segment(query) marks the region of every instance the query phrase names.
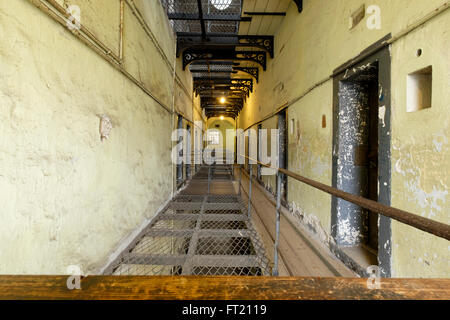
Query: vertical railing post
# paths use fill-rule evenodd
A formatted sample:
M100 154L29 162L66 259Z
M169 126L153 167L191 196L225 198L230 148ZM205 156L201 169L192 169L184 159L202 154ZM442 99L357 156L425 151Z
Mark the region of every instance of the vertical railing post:
M252 175L253 171L252 169L252 165L253 164L249 163L250 172L249 177L249 183L248 204L248 216L249 220L251 216L251 206L252 188Z
M209 166L208 173L208 192L207 190L208 195L210 194L210 190L211 174L211 168L213 167Z
M277 169L277 184L276 205L276 231L274 247L274 266L272 274L274 276L278 276L279 273L278 268L278 248L279 242L280 222L280 218L281 196L281 174Z
M242 166L241 164L238 166L239 170L239 188L238 195L241 196L241 190L242 174Z
M233 181L235 180L234 171L234 163L230 165L231 177Z

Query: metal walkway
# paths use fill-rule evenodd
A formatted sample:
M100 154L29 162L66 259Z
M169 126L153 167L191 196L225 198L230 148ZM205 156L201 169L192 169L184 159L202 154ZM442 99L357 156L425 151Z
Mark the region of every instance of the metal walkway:
M235 193L233 185L233 169L231 165L215 165L213 166L202 166L182 192L173 199L166 209L155 218L154 222L147 227L127 250L106 270L105 274L122 275L231 275L248 276L269 275L271 272L263 244L254 228L248 215L248 209L240 197Z

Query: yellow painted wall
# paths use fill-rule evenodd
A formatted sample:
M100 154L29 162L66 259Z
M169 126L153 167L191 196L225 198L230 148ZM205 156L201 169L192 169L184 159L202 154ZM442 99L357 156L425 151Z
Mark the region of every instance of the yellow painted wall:
M0 251L0 274L65 274L69 265L80 265L84 273L96 273L104 266L112 252L129 239L133 232L146 223L171 196L174 178L170 154L172 144L170 140L174 116L164 109L140 88L75 37L67 30L26 0L0 1ZM124 53L124 68L170 110L174 107L190 117L197 117L192 114L192 98L182 90L185 97L174 102L174 91L175 39L159 1L135 0L136 5L141 11L156 38L156 43L144 32L129 7L125 4ZM75 0L69 2L81 6L82 23L118 55L119 31L119 0ZM113 127L110 138L101 143L99 132L99 114L106 114L112 119ZM191 86L183 72L177 72L180 82L192 93Z
M392 83L396 84L392 97L393 110L392 123L392 205L446 224L450 224L450 157L450 36L450 9L448 11L392 46L392 57L402 57L392 60ZM399 276L423 277L431 277L435 276L450 277L450 241L438 238L395 221L393 225L393 257L394 269ZM410 113L406 112L406 91L407 74L431 65L433 69L432 108ZM420 48L424 51L420 57L416 57L416 51Z
M332 114L333 84L332 79L328 79L334 70L389 33L394 36L448 1L444 0L417 1L405 0L377 0L368 2L359 0L339 0L327 1L305 0L303 12L299 14L293 1L281 26L275 35L275 59L269 59L267 66L238 119L238 127L245 129L273 114L280 107L289 102L288 114L289 124L295 123L294 133L289 133L289 169L304 176L331 185L332 169ZM390 48L392 60L392 134L392 205L444 223L450 224L449 179L449 119L450 49L449 45L450 9L394 43ZM392 275L396 277L450 277L450 248L448 242L392 221ZM331 200L328 196L289 178L288 197L293 214L316 227L323 241L330 242L331 216ZM433 108L415 113L406 113L406 80L407 74L433 64ZM381 30L369 30L366 25L367 17L353 29L349 30L349 16L362 5L379 5L381 12ZM263 122L263 128L276 128L276 116ZM419 58L415 56L418 48L423 48L423 55ZM327 118L327 128L322 128L322 115ZM275 184L269 178L265 178L266 184Z

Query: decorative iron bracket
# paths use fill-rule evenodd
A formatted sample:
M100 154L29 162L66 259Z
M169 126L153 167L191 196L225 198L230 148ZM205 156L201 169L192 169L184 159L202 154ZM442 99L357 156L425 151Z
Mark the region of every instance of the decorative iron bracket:
M225 86L235 88L247 87L253 93L253 79L238 79L216 78L194 78L194 91L198 88L219 87L223 87Z
M252 76L256 79L256 83L260 82L259 81L259 68L253 67L233 67L233 71L240 71L248 74Z
M265 50L269 53L271 58L274 58L274 37L272 36L247 35L241 35L239 36L238 37L239 45L242 46L247 46L256 47Z
M243 51L213 50L206 52L200 52L196 51L186 50L183 54L183 70L185 70L187 66L194 62L199 61L248 61L253 62L258 64L262 67L264 71L266 70L267 54L265 51Z

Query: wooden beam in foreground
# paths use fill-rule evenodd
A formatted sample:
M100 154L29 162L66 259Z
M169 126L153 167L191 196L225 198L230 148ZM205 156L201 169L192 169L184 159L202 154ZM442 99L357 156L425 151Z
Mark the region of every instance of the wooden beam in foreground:
M0 299L54 299L129 300L133 299L146 300L262 300L305 300L318 299L322 300L375 299L450 299L450 279L381 279L381 289L367 289L367 279L359 278L305 278L283 277L276 278L270 277L238 277L156 276L152 277L134 276L91 276L81 279L81 290L68 290L66 284L68 276L0 276Z

